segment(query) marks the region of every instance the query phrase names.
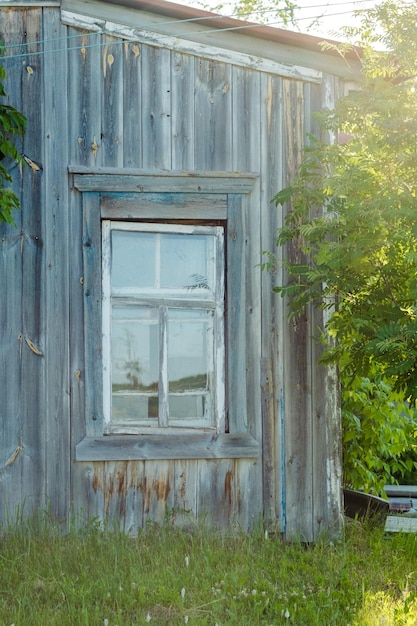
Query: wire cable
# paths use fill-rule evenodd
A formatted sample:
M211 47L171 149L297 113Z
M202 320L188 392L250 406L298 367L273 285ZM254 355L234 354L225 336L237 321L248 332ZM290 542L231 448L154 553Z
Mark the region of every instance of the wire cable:
M30 52L24 52L17 54L5 55L1 57L1 62L37 55L43 55L52 53L67 52L97 47L101 47L119 45L128 41L134 43L134 39L128 39L122 35L107 33L102 30L48 39L43 39L30 42L23 42L19 44L13 44L2 46L2 51L31 46L48 44L76 39L84 36L89 37L96 35L107 35L121 38L112 42L101 42L77 46L73 46L47 49ZM192 34L197 35L211 33L237 31L245 31L262 26L256 23L250 24L244 22L240 25L231 27L217 28L210 28L203 30L198 30L191 33L176 33L175 38ZM191 22L199 22L209 20L233 17L236 14L228 15L222 15L214 14L206 17L189 18L181 20L172 20L165 22L159 22L157 26L184 24ZM332 17L355 14L355 11L346 11L331 13L327 13L325 17ZM307 20L313 20L321 19L322 15L315 16L295 18L295 22ZM365 2L375 2L375 0L354 0L352 3L344 2L338 3L339 6L347 4L362 4ZM155 28L155 24L151 23L142 25L135 30L143 30ZM302 7L304 11L309 8L327 8L330 4L321 4L308 7ZM268 23L263 26L272 27L282 25L281 19L279 21ZM169 37L171 35L167 34L165 36ZM269 10L262 13L270 12Z
M198 22L209 21L215 19L241 18L245 16L256 15L263 15L276 11L276 9L263 9L242 14L234 13L225 15L221 14L213 14L209 16L189 18L174 21L172 20L162 22L158 22L158 26L165 26ZM79 34L75 35L71 35L32 42L23 42L19 44L9 44L1 47L4 51L18 47L26 47L37 44L49 42L61 41L79 38ZM367 3L371 3L375 4L375 0L356 0L350 1L344 0L343 2L333 3L333 6L353 5ZM314 4L304 7L298 7L304 11L311 9L323 9L332 7L329 3L324 4ZM294 18L295 22L308 19L311 20L319 19L323 14L306 17ZM357 9L339 13L324 14L328 17L347 14L353 14ZM218 28L220 29L211 29L208 31L198 31L198 33L205 32L220 32L227 29ZM257 26L262 24L247 24L234 28L241 28ZM141 28L145 29L156 26L152 23L141 25ZM282 22L278 21L262 25L266 26L274 26ZM280 11L283 13L292 11L292 9L283 7ZM93 31L95 32L84 33L89 36L94 34L98 34L102 31Z

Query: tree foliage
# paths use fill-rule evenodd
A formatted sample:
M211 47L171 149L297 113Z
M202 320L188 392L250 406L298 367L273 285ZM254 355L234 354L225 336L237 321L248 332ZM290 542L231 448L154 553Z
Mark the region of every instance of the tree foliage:
M331 315L323 339L328 344L322 361L337 363L340 368L343 396L345 481L353 486L379 489L386 480L401 477L413 468L415 404L417 397L417 41L415 35L417 5L389 0L364 14L361 27L348 33L362 49L362 80L359 88L337 102L336 108L321 115L322 129L349 140L330 143L311 137L298 174L291 186L277 193L276 204L289 204L285 226L278 234L277 244L295 246L304 253L301 262L286 264L289 282L277 289L281 294L289 297L294 315L310 304L331 308Z
M244 20L262 24L271 23L277 23L283 27L296 27L295 18L295 10L297 7L297 3L290 0L233 0L233 2L220 2L214 7L212 3L208 4L203 0L200 3L202 7L214 12L227 14Z
M22 163L23 159L15 144L15 140L24 135L26 128L26 119L24 115L8 104L4 104L3 101L7 96L4 85L6 77L6 73L4 67L0 66L0 223L3 221L14 225L13 214L13 210L19 208L19 199L9 186L12 180L9 170L10 162L16 162ZM2 49L0 44L0 56L2 53Z

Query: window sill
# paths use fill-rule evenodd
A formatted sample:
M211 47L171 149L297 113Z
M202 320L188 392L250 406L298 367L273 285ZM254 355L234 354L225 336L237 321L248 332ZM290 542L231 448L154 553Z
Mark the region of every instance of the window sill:
M226 434L218 435L216 439L212 434L200 433L196 434L183 434L167 435L163 434L151 435L114 435L99 437L86 437L76 446L75 461L122 461L137 460L214 459L237 458L257 458L260 454L260 447L258 442L251 436L247 434Z

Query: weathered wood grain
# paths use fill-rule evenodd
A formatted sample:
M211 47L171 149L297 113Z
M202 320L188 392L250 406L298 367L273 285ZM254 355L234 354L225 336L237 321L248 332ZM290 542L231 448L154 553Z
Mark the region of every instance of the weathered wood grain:
M163 523L166 518L168 513L173 509L174 503L174 466L172 462L161 460L156 461L147 461L145 465L145 477L142 488L143 506L142 528L146 527L147 522Z
M135 14L131 12L128 19L129 26L118 23L113 16L109 15L109 19L103 20L103 10L98 2L89 2L89 10L85 11L85 5L76 7L71 0L71 6L64 6L62 16L64 23L95 31L99 30L148 45L171 48L186 54L194 54L201 58L219 61L259 72L286 77L294 80L320 82L323 65L326 64L327 71L346 76L358 71L358 63L352 62L350 69L342 58L328 55L323 60L323 53L318 47L317 51L307 50L278 43L266 45L265 41L253 38L241 33L234 33L227 30L223 33L219 29L212 30L208 28L202 29L200 25L180 22L178 27L180 31L178 37L172 35L175 28L175 21L168 26L162 17L163 26L158 25L153 15L152 24L146 23L146 15L135 19ZM118 11L120 21L120 7L116 7ZM185 38L185 29L189 31ZM132 23L132 17L136 24Z
M123 99L123 86L124 58L123 49L118 40L111 37L104 37L102 48L102 72L103 76L102 103L102 119L101 140L102 156L103 162L106 166L123 167L123 120L124 116Z
M406 533L417 533L417 518L403 516L397 515L399 516L389 516L387 517L384 529L387 533L397 532Z
M22 150L43 169L15 172L14 188L22 198L22 211L17 214L18 230L0 226L0 280L9 297L0 299L0 324L5 330L1 347L0 374L5 383L0 404L0 518L24 502L37 507L51 502L53 512L63 517L72 509L80 518L115 519L125 531L135 533L150 520L162 520L170 510L172 523L185 524L199 514L224 527L235 523L249 529L263 511L288 538L314 539L322 528L339 527L340 433L336 372L316 368L319 349L313 345L313 327L325 320L316 312L289 324L285 302L270 291L286 277L278 264L275 272L260 274L261 250L275 251L275 231L282 223L283 211L271 205L272 196L290 180L298 165L305 130L316 131L310 115L316 107L331 106L337 91L337 79L316 69L317 57L308 62L305 51L289 51L275 42L256 44L248 34L239 40L249 43L246 51L235 49L236 37L212 32L214 47L193 39L194 26L187 27L190 40L176 40L174 24L157 33L120 23L68 14L72 27L63 27L58 7L17 9L1 8L0 32L7 44L46 41L43 55L35 43L27 48L29 56L4 62L14 76L6 83L11 102L28 116L29 126ZM213 433L135 436L103 436L101 305L101 218L175 220L181 212L181 220L224 222L227 241L229 432L213 440ZM77 1L74 11L103 10L103 5L94 1L86 5ZM303 69L285 63L292 53L308 65ZM112 16L124 14L121 7L108 5ZM139 24L146 17L132 11Z
M103 100L103 84L102 59L100 44L101 36L95 33L80 33L74 29L68 29L68 36L71 37L68 55L69 73L69 105L68 109L69 119L69 162L92 167L96 167L102 164L103 154L101 136L101 124Z
M198 498L198 516L206 523L209 528L231 528L237 520L237 505L236 472L235 461L228 459L211 461L199 460L198 465L198 476L199 486L197 498Z
M123 170L103 168L98 168L94 173L88 169L80 167L71 167L70 172L74 177L74 186L81 191L119 192L198 193L251 193L258 174L254 173L242 173L219 171L208 172L194 171L187 172L179 171L165 171L157 170L153 172L147 171Z
M44 175L43 171L25 167L23 171L22 192L22 217L21 232L22 276L23 282L21 295L23 304L21 333L25 339L30 339L43 355L38 354L31 349L26 341L21 344L22 385L20 389L20 401L23 418L21 426L21 444L24 448L21 460L22 466L21 477L22 501L28 501L26 513L30 515L37 507L45 505L44 487L47 468L47 460L41 452L45 449L43 444L47 427L46 420L41 419L44 409L44 389L40 383L46 375L45 344L45 326L42 308L44 290L46 245L43 226L46 220L42 214L43 195L42 191ZM44 156L42 135L43 121L43 113L40 107L34 107L32 103L42 101L42 90L45 78L42 56L35 53L41 51L41 44L36 43L43 39L42 9L33 9L26 12L22 24L24 31L22 41L29 44L24 51L29 53L19 71L22 82L22 111L28 119L27 131L24 138L22 152L40 167L44 166ZM35 455L30 450L40 450Z
M47 364L42 386L44 410L37 418L45 421L45 439L39 452L44 460L46 469L45 478L45 496L51 503L51 512L64 517L69 507L69 490L61 487L70 484L69 426L70 422L69 383L69 269L68 214L67 208L69 191L67 181L68 133L62 133L68 122L68 101L66 95L68 77L67 58L63 52L57 52L66 33L66 28L62 26L57 9L43 9L44 45L44 88L43 99L45 107L44 128L45 138L44 149L43 192L42 205L48 209L43 217L44 268L41 309L44 325L44 353ZM56 72L57 61L60 65L60 71Z
M172 144L172 168L179 170L194 170L195 138L195 119L196 115L195 100L195 57L173 52L171 58L171 106Z
M263 357L261 365L262 415L262 453L263 475L263 505L264 517L266 522L275 522L276 516L276 476L277 472L275 455L276 447L275 418L274 391L272 365L272 358Z
M187 527L192 524L197 514L198 475L198 460L186 460L180 459L175 461L174 472L174 503L173 522L175 526L183 527Z
M142 81L146 86L146 90L142 91L142 107L141 114L142 138L142 162L144 168L163 169L171 169L171 163L171 66L169 50L147 46L142 48Z
M285 453L286 529L287 535L310 541L313 537L313 500L311 471L313 462L312 447L311 386L311 352L312 330L309 315L305 311L289 323L289 331L284 338L285 408ZM289 184L299 165L304 138L304 90L301 84L283 81L284 127L286 171L286 184ZM300 262L302 258L300 251L294 246L288 245L285 256L292 262Z
M284 140L283 128L284 124L283 107L282 79L272 76L261 76L262 111L260 120L261 190L261 250L276 255L277 260L270 270L261 272L262 326L262 358L271 359L274 394L275 438L274 443L275 473L275 519L278 523L278 529L285 533L285 446L284 381L284 352L283 348L284 338L288 331L288 323L283 300L272 291L276 285L282 284L283 278L282 249L278 249L275 243L278 228L283 224L283 207L275 207L271 199L283 186L283 177L285 173L285 161L283 148ZM262 263L269 259L262 254ZM271 521L274 514L270 508ZM263 437L268 436L264 432Z
M245 434L225 434L217 436L213 433L202 433L193 434L189 432L185 435L180 433L164 434L157 434L100 436L98 437L88 436L76 446L76 461L132 460L177 459L222 458L255 458L259 456L260 451L258 442L251 435Z
M226 328L227 354L228 361L227 365L228 413L228 427L230 433L246 432L248 427L247 398L248 391L247 387L246 360L247 351L246 340L246 258L247 216L243 209L241 196L229 197L227 228L227 264L228 270L227 293L227 324Z
M189 193L172 194L174 193L156 194L147 193L135 194L130 193L126 194L101 194L101 214L103 218L124 219L158 219L169 220L173 219L192 220L225 220L227 216L227 196L223 194L210 195Z
M102 296L101 273L101 243L100 220L100 205L98 195L85 193L83 199L83 212L84 216L83 235L84 274L83 278L84 294L85 352L85 366L88 383L85 400L86 430L88 436L102 435L104 427L102 378L101 374L102 368L102 311L101 306Z
M0 430L0 513L2 520L9 516L13 522L23 507L22 503L25 495L22 477L25 473L24 460L25 447L31 445L31 433L23 433L27 412L21 396L27 398L23 375L28 372L28 362L30 358L25 349L23 321L25 309L23 294L26 286L23 270L27 256L24 245L30 242L31 229L27 230L29 215L26 219L22 210L14 212L16 227L0 223L0 283L2 287L2 297L0 297L0 326L2 330L0 367L1 385L0 418L2 426ZM23 20L16 20L12 12L3 13L0 25L0 38L4 41L10 40L17 54L24 52L25 33L25 24ZM17 76L25 78L20 60L10 59L3 62L7 73L5 87L6 93L10 94L9 103L21 111L23 106L21 93L13 89L12 77ZM12 191L22 200L24 183L17 167L10 170L13 177ZM30 312L34 292L27 293L28 306L25 311ZM28 392L33 389L33 378L28 385ZM10 484L14 484L14 489L10 489ZM35 322L29 331L36 327Z
M137 121L141 119L142 103L142 87L143 83L141 65L141 46L137 43L130 43L126 42L123 44L124 60L123 83L123 163L125 167L142 167L143 160L142 155L142 125Z
M319 363L324 347L315 340L312 344L311 364L312 396L312 428L313 462L312 475L314 499L313 519L314 527L313 532L316 537L324 528L337 536L343 524L342 467L340 432L341 434L340 393L337 369L335 365L324 366ZM306 100L310 110L306 112L306 121L311 119L311 131L318 135L320 130L309 112L334 108L338 88L333 76L325 75L322 86L308 87ZM332 311L315 308L311 312L312 328L325 328ZM326 464L318 462L324 455L327 460ZM334 142L334 136L327 135L326 140Z
M231 123L232 100L231 67L225 64L200 59L196 62L195 105L195 168L206 170L226 171L232 169L231 148L232 122Z

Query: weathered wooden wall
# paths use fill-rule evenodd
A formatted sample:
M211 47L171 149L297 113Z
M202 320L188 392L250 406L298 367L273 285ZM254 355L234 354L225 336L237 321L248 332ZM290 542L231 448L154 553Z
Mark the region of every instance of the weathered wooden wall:
M166 508L210 515L221 525L237 522L247 529L262 513L289 537L314 538L320 530L340 524L340 463L336 380L317 366L317 349L312 338L318 312L289 325L284 303L272 293L272 286L283 279L280 266L274 275L259 272L262 250L274 250L274 233L282 221L282 212L271 204L271 197L288 182L297 164L306 131L311 129L311 112L331 103L337 92L337 77L323 75L323 81L304 81L152 45L120 39L63 25L58 7L0 7L0 37L6 44L4 61L10 103L28 116L28 129L21 150L43 169L13 169L15 190L21 198L22 210L16 214L17 228L1 225L0 308L1 348L0 519L15 516L16 508L51 507L52 513L65 518L71 509L95 517L116 516L126 530L144 526L147 520L163 518ZM71 187L68 166L104 167L201 171L259 172L259 179L245 210L246 254L243 268L246 284L246 362L247 388L241 390L249 418L246 430L263 445L264 457L256 459L74 462L74 449L85 434L85 367L81 193Z

